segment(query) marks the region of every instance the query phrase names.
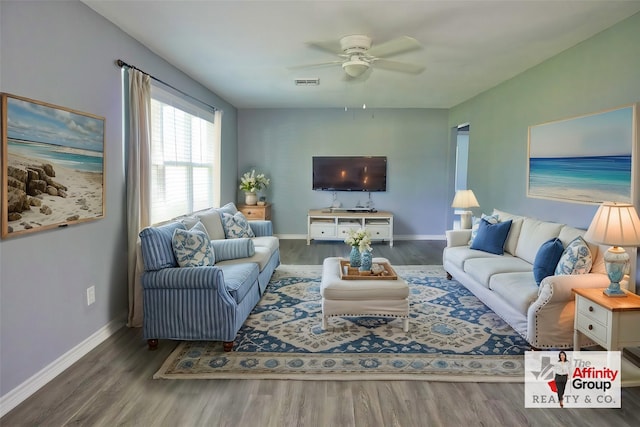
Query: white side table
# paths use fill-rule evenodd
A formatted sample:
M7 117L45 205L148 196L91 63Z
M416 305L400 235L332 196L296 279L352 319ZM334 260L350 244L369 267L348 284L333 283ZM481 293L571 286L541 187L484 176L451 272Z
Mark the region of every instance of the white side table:
M574 327L574 351L580 351L581 336L585 335L608 351L622 351L624 347L640 346L640 296L628 292L626 297L609 297L603 294L604 288L585 289L579 288L573 288L576 297Z

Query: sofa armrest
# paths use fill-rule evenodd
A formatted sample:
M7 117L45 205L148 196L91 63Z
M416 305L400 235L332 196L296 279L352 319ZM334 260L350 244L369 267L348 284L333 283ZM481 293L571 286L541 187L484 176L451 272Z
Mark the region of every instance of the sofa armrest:
M214 289L218 287L225 288L223 272L219 267L213 266L207 267L185 267L167 268L155 271L148 271L143 273L142 278L142 289Z
M555 275L546 277L541 283L538 293L539 298L543 295L548 297L548 302L553 302L574 301L573 288L600 288L607 287L610 282L607 275L599 273L589 273L587 274L565 275Z
M467 246L470 240L471 236L471 229L457 229L455 230L446 230L447 247L463 246Z
M578 288L602 288L608 286L609 280L607 275L599 273L588 273L588 274L548 276L541 282L538 292L538 297L529 307L527 314L528 326L526 340L535 348L541 349L548 348L572 348L573 344L575 304L575 297L571 289ZM585 345L591 345L592 341L588 341Z
M269 236L273 236L273 228L271 220L250 220L248 222L256 237Z

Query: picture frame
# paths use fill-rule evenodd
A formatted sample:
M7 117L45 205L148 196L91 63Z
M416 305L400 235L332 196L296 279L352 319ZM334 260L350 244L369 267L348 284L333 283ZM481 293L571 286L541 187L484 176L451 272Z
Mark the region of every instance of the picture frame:
M102 117L31 99L4 93L0 93L1 113L2 159L1 163L2 195L1 238L6 238L98 219L105 217L105 119Z
M625 203L635 203L637 192L638 173L637 158L638 143L637 126L637 103L608 110L528 127L527 197L557 200L587 204L599 204L605 201Z

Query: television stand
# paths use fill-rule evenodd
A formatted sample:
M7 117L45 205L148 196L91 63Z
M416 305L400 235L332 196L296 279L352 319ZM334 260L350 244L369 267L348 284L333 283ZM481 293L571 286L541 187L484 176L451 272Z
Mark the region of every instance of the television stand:
M344 240L348 235L349 230L363 228L370 232L372 241L389 241L389 246L393 246L393 216L392 212L382 211L371 212L368 208L359 208L359 211L353 212L345 208L339 208L339 211L334 208L330 210L325 209L309 210L308 215L308 224L307 245L310 245L310 240Z
M373 210L369 208L361 207L352 207L350 208L330 208L331 213L332 212L373 212Z

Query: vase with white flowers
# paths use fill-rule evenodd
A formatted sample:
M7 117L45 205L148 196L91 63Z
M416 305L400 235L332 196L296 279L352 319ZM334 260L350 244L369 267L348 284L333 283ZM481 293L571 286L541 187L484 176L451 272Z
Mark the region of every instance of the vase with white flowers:
M349 258L351 267L361 267L361 254L366 252L371 253L371 238L370 233L365 229L361 228L359 229L350 229L344 241L352 247Z
M245 204L250 205L257 205L257 193L269 186L270 180L262 173L256 174L255 168L248 172L244 173L240 180L241 183L239 189L245 191Z

